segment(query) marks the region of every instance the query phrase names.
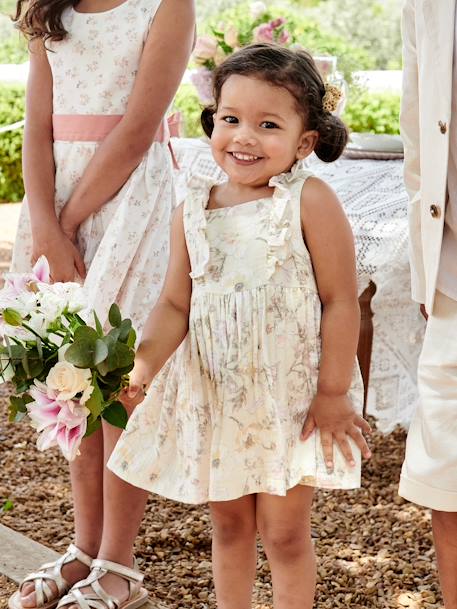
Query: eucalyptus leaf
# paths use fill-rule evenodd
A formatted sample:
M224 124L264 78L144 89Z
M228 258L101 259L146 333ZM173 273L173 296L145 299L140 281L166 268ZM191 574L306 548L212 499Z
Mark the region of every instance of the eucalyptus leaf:
M110 308L109 313L109 320L110 324L114 327L117 327L121 325L122 319L120 311L118 305L115 303L113 303Z
M74 365L81 368L91 368L94 366L95 346L95 341L91 340L79 340L69 347L65 353L65 359Z
M130 319L123 319L119 327L120 332L119 334L119 338L123 343L127 340L129 333L132 327L132 323Z
M75 342L79 342L81 340L86 340L95 342L98 338L97 332L92 327L88 326L80 326L75 330L74 338Z
M102 413L102 417L112 425L119 428L125 429L128 420L128 416L124 406L121 402L115 401L106 408Z
M102 363L108 356L109 351L107 346L105 342L98 338L95 344L94 365L96 366Z

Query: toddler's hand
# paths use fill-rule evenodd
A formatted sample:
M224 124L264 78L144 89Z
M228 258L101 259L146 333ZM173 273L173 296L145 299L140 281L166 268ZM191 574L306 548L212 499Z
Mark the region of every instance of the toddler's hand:
M146 395L146 391L147 383L144 375L135 367L130 374L129 386L123 389L119 396L119 398L129 413L139 404L143 401Z
M328 470L333 471L334 464L333 451L333 445L336 441L345 459L352 466L356 465L354 459L348 437L352 438L365 458L371 458L371 453L362 432L370 433L371 429L368 423L360 416L355 413L352 403L347 395L332 396L317 392L312 402L301 433L301 440L306 440L317 427L319 429L324 458Z

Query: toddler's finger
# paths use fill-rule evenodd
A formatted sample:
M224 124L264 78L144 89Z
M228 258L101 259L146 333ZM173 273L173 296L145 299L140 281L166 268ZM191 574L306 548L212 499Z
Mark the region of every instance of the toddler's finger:
M333 433L326 431L321 431L320 435L324 458L325 463L328 473L332 473L334 468L333 449Z
M363 457L367 459L371 458L372 454L370 449L364 437L361 432L358 428L354 428L350 433L350 435L360 450Z
M135 384L130 384L127 390L127 397L131 399L136 397L141 390L139 385Z
M363 432L370 434L372 433L372 429L368 422L362 417L360 416L356 418L355 423Z
M343 456L349 465L353 467L356 465L351 448L346 433L340 433L334 436Z
M315 422L313 417L307 417L303 426L302 431L300 437L302 441L304 441L309 437L316 427Z

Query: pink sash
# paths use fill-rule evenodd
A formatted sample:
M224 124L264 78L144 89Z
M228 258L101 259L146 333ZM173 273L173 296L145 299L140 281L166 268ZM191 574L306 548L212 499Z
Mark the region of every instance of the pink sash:
M102 141L122 119L123 115L76 115L52 114L53 132L53 137L54 141L64 141L71 142L75 141L94 142ZM165 143L169 146L175 168L179 168L174 153L170 144L170 131L174 135L178 135L176 127L180 121L180 117L176 114L172 114L167 121L164 119L154 137L154 142Z

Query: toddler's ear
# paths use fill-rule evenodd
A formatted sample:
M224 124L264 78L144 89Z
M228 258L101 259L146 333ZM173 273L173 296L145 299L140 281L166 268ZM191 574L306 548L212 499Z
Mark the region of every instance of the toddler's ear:
M296 155L297 160L301 160L309 156L313 151L316 145L319 138L319 132L315 130L311 130L309 131L305 131L300 138L297 150Z

